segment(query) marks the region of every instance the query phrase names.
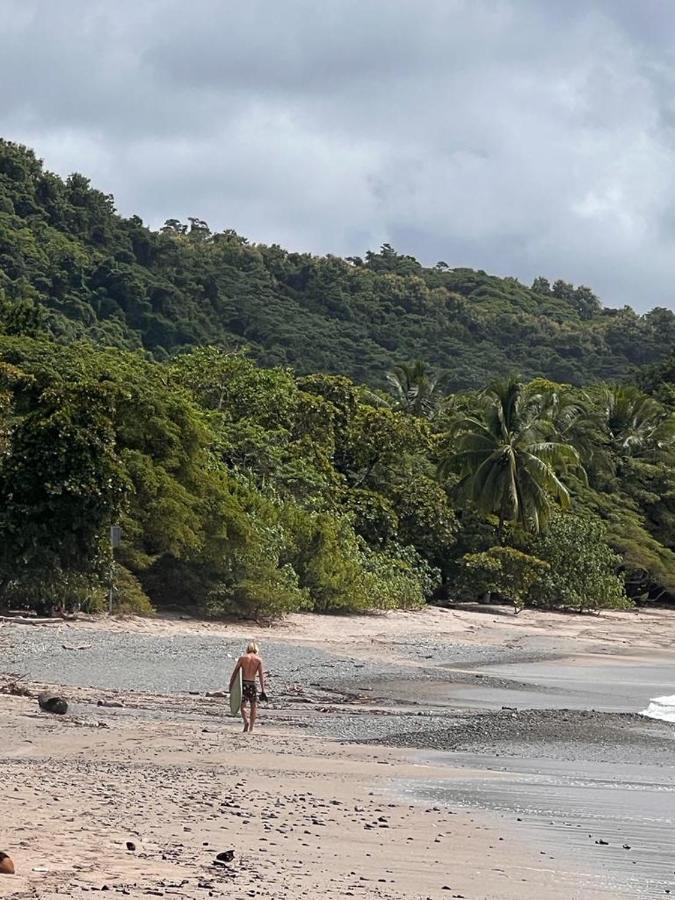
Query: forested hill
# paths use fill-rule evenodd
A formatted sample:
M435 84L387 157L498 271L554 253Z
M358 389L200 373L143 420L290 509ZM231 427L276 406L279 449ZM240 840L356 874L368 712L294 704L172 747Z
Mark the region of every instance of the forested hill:
M537 279L533 287L439 264L430 269L386 246L362 259L319 258L248 243L232 231L213 235L202 221L168 222L158 233L115 213L113 202L77 174L65 181L45 171L30 150L0 142L0 609L103 608L112 581L114 609L144 611L175 605L206 615L273 616L304 608L322 612L418 606L426 601L490 598L522 605L583 609L675 600L675 371L672 358L659 363L675 342L675 316L664 309L646 315L604 310L590 290ZM114 522L122 525L123 541L113 556L108 531ZM447 370L445 385L432 367ZM235 350L245 343L256 357Z
M488 377L516 372L525 377L543 376L575 384L624 378L638 365L664 360L675 341L675 315L661 308L640 317L630 309L604 309L588 288L538 278L533 286L439 263L431 269L385 245L380 252L349 260L287 252L277 246L252 245L233 231L213 234L204 222L192 218L187 225L171 219L158 233L146 228L139 217L123 218L116 214L112 198L92 188L85 177L75 174L65 181L46 171L31 150L0 140L0 329L8 334L47 333L66 341L86 336L113 347L147 349L158 360L187 347L204 344L247 345L260 364L292 366L298 373L331 372L378 384L394 361L421 359L446 371L448 390L482 387Z

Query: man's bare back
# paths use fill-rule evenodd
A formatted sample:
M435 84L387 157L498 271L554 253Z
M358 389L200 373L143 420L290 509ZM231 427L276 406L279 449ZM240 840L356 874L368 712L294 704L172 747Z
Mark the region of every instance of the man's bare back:
M258 654L254 653L246 653L240 657L239 664L242 671L242 678L244 681L255 682L256 677L262 668L262 660ZM263 688L261 678L261 689Z

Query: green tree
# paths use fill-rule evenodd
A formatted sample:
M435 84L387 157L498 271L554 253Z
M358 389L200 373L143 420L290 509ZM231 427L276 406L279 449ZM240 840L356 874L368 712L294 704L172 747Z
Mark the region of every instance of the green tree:
M528 550L549 565L530 590L529 604L535 606L572 608L580 611L591 608L624 608L631 605L626 595L623 578L619 575L622 565L622 558L612 551L606 540L606 530L600 520L589 516L568 513L555 515L549 523L547 529L527 544Z
M440 376L438 372L430 371L424 363L418 360L411 365L407 364L399 364L386 374L387 380L392 388L396 402L396 408L415 416L432 419L437 411L440 400Z
M520 381L511 379L505 382L495 382L481 397L476 415L464 417L455 423L450 441L451 447L439 464L441 476L456 471L460 477L456 492L462 501L471 501L480 511L498 516L500 534L504 523L516 523L528 530L538 531L547 521L555 504L565 509L571 504L569 490L563 480L564 476L580 468L579 454L571 445L551 440L550 422L528 395Z
M607 433L610 448L617 457L635 457L671 462L675 461L675 411L666 410L659 402L645 394L633 385L605 387L595 393L596 403L600 410Z
M479 553L467 554L462 559L462 576L459 583L465 595L485 598L495 594L512 603L516 614L525 606L533 586L540 581L549 570L549 564L536 557L511 547L497 546Z
M8 450L0 461L0 535L0 605L10 596L20 600L25 599L44 610L63 601L63 587L68 586L74 599L82 594L81 586L94 581L108 565L104 540L107 528L119 513L128 485L115 446L110 392L100 385L68 382L42 387L26 378L15 381L20 390L14 401L15 417Z

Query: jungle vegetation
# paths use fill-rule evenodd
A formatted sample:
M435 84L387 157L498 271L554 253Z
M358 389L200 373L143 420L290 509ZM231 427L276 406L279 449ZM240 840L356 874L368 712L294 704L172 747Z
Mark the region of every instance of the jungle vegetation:
M112 198L94 190L82 175L63 180L48 172L27 148L0 143L0 607L103 609L112 574L115 609L144 612L174 606L203 615L277 616L289 611L344 612L483 598L533 606L583 609L675 600L675 315L660 308L640 317L631 310L604 310L590 289L538 278L532 286L442 264L429 268L387 246L360 259L319 258L250 243L233 232L213 234L201 220L170 221L158 232L116 214ZM112 560L108 528L120 523L124 540Z

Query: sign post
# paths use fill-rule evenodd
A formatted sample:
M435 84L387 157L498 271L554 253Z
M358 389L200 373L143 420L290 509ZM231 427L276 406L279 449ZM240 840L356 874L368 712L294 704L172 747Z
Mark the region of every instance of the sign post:
M111 562L110 569L109 592L108 600L109 602L109 614L112 614L113 606L114 580L114 564L115 566L114 550L121 545L122 531L120 525L110 525L110 532Z

